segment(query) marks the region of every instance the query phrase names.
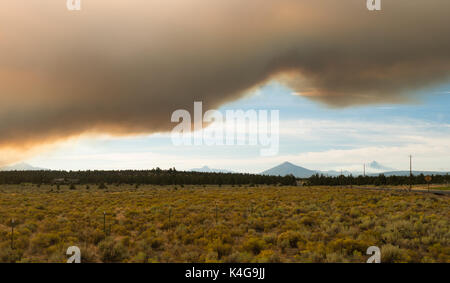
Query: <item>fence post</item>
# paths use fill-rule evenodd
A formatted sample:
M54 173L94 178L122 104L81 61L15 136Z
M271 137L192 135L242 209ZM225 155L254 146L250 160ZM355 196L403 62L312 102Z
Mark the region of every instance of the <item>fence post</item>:
M14 219L11 219L11 249L14 249L14 221L15 223Z
M169 231L171 227L171 215L172 209L170 205L169 210L169 211L168 221Z
M104 220L104 229L105 239L107 235L106 228L106 212L103 212Z
M215 211L216 225L218 222L218 210L217 201L215 204Z

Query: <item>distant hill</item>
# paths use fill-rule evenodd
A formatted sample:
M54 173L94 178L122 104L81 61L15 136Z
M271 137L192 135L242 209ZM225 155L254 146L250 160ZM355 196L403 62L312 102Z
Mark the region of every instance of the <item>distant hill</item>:
M235 172L223 169L214 169L207 166L204 166L200 168L195 168L188 171L196 172L209 173L233 173Z
M44 170L48 170L48 169L37 167L35 167L29 164L25 163L22 162L22 163L15 164L13 165L0 168L0 171L35 171Z
M293 175L298 178L307 178L317 173L317 171L310 170L306 168L299 166L296 165L289 162L285 162L277 166L267 170L261 173L263 175L284 176L292 174Z

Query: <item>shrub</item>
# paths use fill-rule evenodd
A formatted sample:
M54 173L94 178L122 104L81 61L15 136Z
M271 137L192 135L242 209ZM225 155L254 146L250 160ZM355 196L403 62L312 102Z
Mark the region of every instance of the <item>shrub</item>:
M254 254L254 255L258 255L265 247L265 243L263 240L256 238L250 238L245 242L243 246L245 250Z
M403 250L396 246L390 245L392 244L388 244L381 247L381 262L384 263L390 263L401 262L406 260L405 254Z
M288 231L287 232L281 233L278 237L278 244L282 249L290 247L291 248L296 248L298 247L298 243L302 238L300 232Z
M263 236L263 240L268 244L275 245L277 243L277 239L276 235L272 234L267 234Z
M281 261L280 255L272 250L263 250L257 257L257 262L262 263L280 263Z
M306 226L312 226L314 223L314 219L308 216L305 216L301 218L300 223L301 224L305 225Z
M224 256L226 256L230 255L232 251L232 247L230 244L222 243L221 241L217 241L214 245L214 251L217 252L217 256L220 261Z
M59 242L59 237L57 234L51 233L40 233L42 234L38 234L31 240L31 244L33 248L33 250L38 251L49 247L55 245Z
M102 262L108 262L106 263L116 262L120 262L124 259L125 259L127 255L127 251L125 247L120 243L116 242L111 239L106 239L100 243L99 246L100 255Z
M339 253L328 253L326 256L326 262L331 263L341 263L348 262L345 258L345 256Z
M8 246L2 246L0 249L0 261L4 263L13 263L21 261L22 253L20 250L16 249L12 249Z

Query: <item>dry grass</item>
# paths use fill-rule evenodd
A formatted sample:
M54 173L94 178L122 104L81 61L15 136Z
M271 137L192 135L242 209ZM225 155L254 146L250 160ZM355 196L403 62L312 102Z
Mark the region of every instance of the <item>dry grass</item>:
M77 186L74 191L63 185L59 191L54 186L0 186L0 262L64 262L67 258L65 251L71 245L80 246L82 254L82 261L101 262L365 262L368 257L365 252L369 246L375 245L381 248L383 262L450 262L450 197L430 194L331 188L269 187L216 187L188 186L180 187L110 186L102 190L95 185ZM14 251L10 247L10 218L16 219ZM103 211L107 212L107 237L103 230Z

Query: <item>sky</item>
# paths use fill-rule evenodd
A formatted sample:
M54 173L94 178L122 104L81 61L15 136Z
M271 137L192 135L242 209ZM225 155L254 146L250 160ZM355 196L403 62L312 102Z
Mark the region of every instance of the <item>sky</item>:
M312 169L331 170L358 170L364 163L374 160L395 169L408 169L408 154L414 155L414 168L424 170L449 170L448 95L450 88L450 27L450 1L434 0L382 0L382 11L368 11L365 0L226 0L83 0L80 11L68 10L64 1L44 0L6 0L0 2L0 167L21 162L52 169L138 169L158 167L184 170L205 166L243 172L259 172L286 161ZM202 101L204 110L279 110L279 119L278 146L275 154L262 157L263 146L175 146L169 133L175 128L171 115L181 108L192 114L195 101ZM220 127L221 123L213 123L206 131ZM250 124L248 133L257 128L257 124Z
M408 103L398 104L382 104L343 108L333 108L298 95L278 82L272 82L252 92L247 97L220 107L219 111L225 114L226 110L235 109L280 110L280 146L278 155L265 157L260 155L261 146L229 146L223 145L203 146L173 146L170 134L158 134L121 138L107 136L101 137L82 137L60 145L56 148L27 160L30 164L51 169L81 170L86 169L129 169L168 168L174 167L180 170L188 170L204 166L241 172L258 173L286 161L314 170L337 170L362 171L362 164L375 160L385 166L400 170L409 170L409 154L413 155L414 170L450 171L450 113L448 109L450 102L450 84L429 90L429 96L420 96Z

